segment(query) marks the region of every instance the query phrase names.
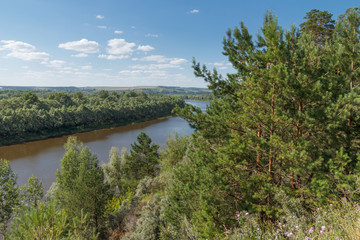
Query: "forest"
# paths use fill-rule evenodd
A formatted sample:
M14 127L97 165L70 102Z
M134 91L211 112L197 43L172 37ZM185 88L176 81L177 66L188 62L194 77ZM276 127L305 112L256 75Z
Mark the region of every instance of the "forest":
M74 137L70 137L65 145L65 153L61 161L61 167L56 173L56 181L44 197L41 182L34 177L29 178L28 184L22 187L16 186L16 177L6 160L0 160L0 200L0 212L1 234L7 239L184 239L359 239L360 202L360 54L360 8L351 8L334 20L331 13L314 9L307 13L299 27L293 26L288 30L281 28L273 11L268 11L265 15L263 25L256 36L252 36L243 22L238 26L227 31L223 43L223 52L236 71L223 76L194 60L193 65L195 76L205 80L214 96L205 113L191 105L177 106L174 111L188 122L195 132L190 136L180 137L175 135L169 138L164 149L160 149L146 133L141 133L128 150L111 149L108 163L100 165L96 155ZM30 106L39 99L29 93L13 102L29 112L37 108ZM46 106L57 106L56 96L39 101ZM100 111L107 111L112 104L96 96L102 107Z
M182 98L156 94L137 93L133 92L124 93L110 92L103 90L91 94L82 92L68 93L62 92L40 91L35 92L27 91L0 91L0 145L16 143L24 141L46 138L70 133L79 132L108 127L123 125L135 122L151 120L162 117L168 116L172 114L172 109L177 105L184 106L184 101Z

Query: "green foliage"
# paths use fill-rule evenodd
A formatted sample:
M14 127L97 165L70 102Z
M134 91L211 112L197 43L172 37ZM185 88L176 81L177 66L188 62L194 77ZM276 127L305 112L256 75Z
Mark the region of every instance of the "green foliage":
M184 106L184 100L178 97L140 93L134 93L133 97L118 94L114 92L101 91L97 94L89 94L78 92L70 94L62 92L48 93L40 93L26 92L19 96L15 93L8 98L0 99L0 119L1 123L0 128L0 144L16 143L20 141L58 135L60 134L110 126L117 126L138 121L145 121L171 115L173 108L177 105Z
M109 198L109 186L105 183L103 171L98 165L97 157L90 152L88 148L83 146L75 137L69 137L67 142L65 145L65 154L61 162L61 171L56 171L57 183L57 188L55 194L55 199L59 206L66 211L70 219L79 218L83 213L88 215L89 226L95 228L99 234L104 226L104 213L106 204Z
M308 20L301 24L300 23L301 32L304 33L310 33L313 35L314 41L316 44L325 45L326 41L332 38L335 22L332 18L332 14L326 11L320 11L317 9L313 9L305 14L307 15L303 18Z
M224 77L195 61L193 67L196 76L204 79L212 90L215 97L205 113L191 106L181 109L177 109L177 113L188 121L192 127L196 130L186 155L182 161L176 164L167 187L169 204L165 212L168 224L174 231L181 232L185 218L192 231L200 238L218 238L237 223L233 213L245 211L253 214L255 221L259 222L259 228L270 221L275 221L285 214L280 198L275 195L283 191L290 200L296 199L305 212L329 202L338 200L343 197L358 201L359 144L360 94L358 87L359 72L357 67L360 62L356 54L360 45L359 18L359 9L348 10L336 23L336 29L329 13L314 10L307 14L308 21L301 25L301 32L293 26L288 32L280 27L274 13L268 12L265 16L263 26L254 40L243 23L238 27L228 31L224 41L224 54L237 71ZM264 237L261 235L253 235L252 238Z
M86 239L97 239L97 235L94 230L91 229L88 217L82 213L80 216L70 220L67 212L63 209L58 210L53 200L50 200L47 204L41 203L36 207L27 208L16 217L12 221L9 239Z
M123 203L130 203L133 195L133 193L129 190L123 194L122 193L119 197L115 196L110 200L109 199L105 207L105 213L104 211L105 216L107 216L111 214L114 215L117 213L120 207Z
M7 225L15 209L19 203L19 192L18 188L16 184L16 177L15 173L11 169L9 164L6 160L0 159L0 233L4 236L6 236Z
M129 178L133 178L138 181L146 176L154 176L158 170L159 152L158 154L159 145L153 144L151 139L145 132L141 132L137 137L137 142L131 144L131 149L129 155L127 159L127 165L128 173L131 177Z
M122 193L125 188L126 191L127 180L129 180L125 178L126 174L126 162L128 157L128 153L126 149L123 149L121 155L119 153L117 148L113 147L112 147L110 151L109 157L110 159L109 163L105 164L102 166L104 173L106 177L106 181L110 184L111 188L116 192L118 192Z
M20 188L21 193L21 197L23 202L22 205L26 205L28 206L35 207L36 208L38 204L42 199L44 195L44 189L42 185L42 182L38 180L35 176L32 175L28 180L28 184Z
M30 208L22 212L12 221L11 230L11 239L60 239L64 237L67 231L68 224L67 223L67 216L64 210L57 211L54 203L49 201L49 204L40 203L38 207Z

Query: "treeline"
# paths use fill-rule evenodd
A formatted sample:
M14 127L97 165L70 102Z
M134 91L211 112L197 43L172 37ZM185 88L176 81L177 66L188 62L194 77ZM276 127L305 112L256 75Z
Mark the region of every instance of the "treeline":
M47 137L77 131L108 126L117 126L133 122L150 120L170 115L173 108L177 105L184 106L184 101L180 98L162 95L129 92L129 93L120 93L113 92L101 91L95 94L87 94L80 92L72 93L54 92L56 93L48 92L40 93L26 92L19 96L17 92L11 93L5 91L0 102L0 144L7 144L25 140Z

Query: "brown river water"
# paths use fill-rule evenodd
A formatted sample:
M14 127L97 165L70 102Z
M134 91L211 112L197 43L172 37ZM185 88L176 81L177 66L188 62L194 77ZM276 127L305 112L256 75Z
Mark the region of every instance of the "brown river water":
M171 117L169 118L150 121L112 128L99 130L84 133L72 134L75 136L87 146L89 147L90 151L97 154L100 163L107 163L109 160L108 154L112 146L116 147L120 149L125 148L130 149L132 143L135 142L138 134L143 131L149 135L154 143L158 144L163 148L169 136L177 133L181 136L191 134L193 131L185 120L178 117ZM24 185L32 174L41 180L46 191L55 180L55 172L60 166L60 161L65 152L63 145L69 136L61 136L63 137L52 138L45 140L35 141L26 143L0 147L0 157L9 160L13 171L17 174L17 182L19 186ZM206 109L207 102L191 101L186 102L197 106L204 110Z

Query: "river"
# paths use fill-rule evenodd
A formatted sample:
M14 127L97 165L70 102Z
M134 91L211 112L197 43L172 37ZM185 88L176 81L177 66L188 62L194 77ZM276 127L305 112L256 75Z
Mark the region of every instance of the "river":
M89 148L92 152L97 154L100 163L106 163L110 160L108 156L111 147L116 146L120 151L123 147L129 149L131 143L135 142L138 134L143 131L147 133L155 143L163 147L168 137L176 132L181 136L191 134L193 131L185 120L177 117L168 118L150 121L112 128L99 130L83 133L73 134ZM13 171L18 175L17 182L19 186L24 185L32 174L41 180L46 191L55 180L55 173L56 169L60 168L60 161L65 152L63 145L66 141L68 136L59 137L13 145L0 147L0 158L9 160ZM185 101L199 107L204 111L208 102L192 101Z

